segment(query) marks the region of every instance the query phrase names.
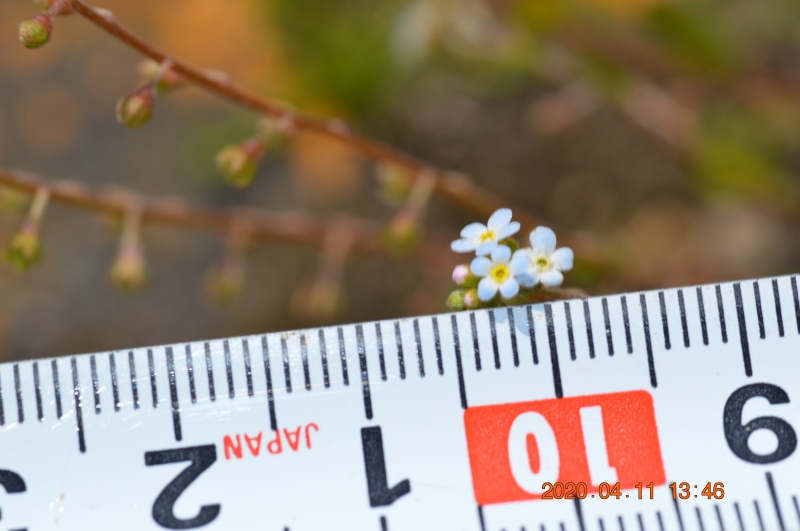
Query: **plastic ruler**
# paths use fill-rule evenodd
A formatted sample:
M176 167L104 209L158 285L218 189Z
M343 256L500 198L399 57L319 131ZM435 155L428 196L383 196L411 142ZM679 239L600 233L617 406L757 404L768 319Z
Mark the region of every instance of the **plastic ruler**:
M298 331L0 365L0 526L8 530L167 529L352 530L571 531L783 531L800 529L800 453L796 449L800 422L800 306L795 276Z

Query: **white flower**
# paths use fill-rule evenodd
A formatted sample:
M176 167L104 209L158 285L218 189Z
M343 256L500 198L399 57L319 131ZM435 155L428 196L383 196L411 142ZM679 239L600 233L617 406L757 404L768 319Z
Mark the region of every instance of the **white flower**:
M515 277L524 273L528 263L522 259L511 260L512 255L509 247L502 245L497 245L491 252L491 258L480 256L475 258L470 265L471 272L475 275L482 278L478 285L478 297L485 302L492 300L499 291L503 298L509 299L517 295L520 286Z
M520 223L511 221L512 213L510 209L504 208L496 211L488 220L488 226L480 223L473 223L465 227L461 232L462 239L451 242L451 250L461 253L475 251L480 256L487 255L497 246L499 241L509 237L519 231Z
M546 227L537 227L530 235L531 248L520 249L514 253L513 261L524 258L526 265L526 271L518 279L523 286L532 287L539 283L545 286L557 286L563 282L563 274L560 272L570 270L573 266L573 251L567 247L556 249L556 235L552 230Z

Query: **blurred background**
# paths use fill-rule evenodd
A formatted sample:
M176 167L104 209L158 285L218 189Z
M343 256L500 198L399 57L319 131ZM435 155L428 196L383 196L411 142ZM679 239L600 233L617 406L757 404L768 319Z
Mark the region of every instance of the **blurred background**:
M590 295L797 272L800 256L800 4L786 0L763 2L728 0L426 0L102 0L118 20L173 55L205 68L223 70L245 86L322 117L342 117L362 131L444 168L467 172L477 183L562 230L589 235L601 245L612 266L579 261L564 285L581 287ZM137 87L139 56L77 15L57 18L51 43L39 50L25 50L17 40L17 23L36 12L29 0L5 0L0 3L0 167L27 170L48 179L75 180L93 187L122 186L149 196L176 196L209 207L244 205L265 209L301 208L327 219L343 212L386 224L397 210L382 200L375 166L339 144L303 133L269 152L252 187L232 189L215 171L214 156L220 149L253 134L254 116L191 87L157 99L153 120L140 130L127 130L113 118L116 99ZM247 257L245 291L239 299L223 305L205 291L207 271L222 262L225 244L215 235L161 226L144 227L149 284L133 294L120 293L108 279L119 236L98 217L52 204L43 224L44 261L23 275L0 264L0 351L5 361L446 311L452 265L469 260L454 254L449 269L435 270L391 255L349 258L342 279L343 302L335 312L313 311L303 296L319 264L319 249L287 244L257 245ZM454 240L465 223L487 220L436 197L426 210L425 230ZM22 222L21 212L0 216L0 241L8 241Z

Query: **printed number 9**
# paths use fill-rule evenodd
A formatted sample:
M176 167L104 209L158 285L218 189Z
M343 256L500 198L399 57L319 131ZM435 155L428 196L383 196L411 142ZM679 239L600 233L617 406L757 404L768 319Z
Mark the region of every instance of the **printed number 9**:
M756 418L744 425L741 424L742 411L747 401L755 397L764 397L772 404L782 404L789 403L788 394L781 388L775 385L763 383L746 385L738 389L727 400L724 410L724 433L730 448L736 456L750 463L765 464L777 462L790 456L797 447L797 436L792 426L782 419L776 417L766 416ZM766 429L773 432L778 440L778 446L775 451L767 455L757 454L750 450L747 442L751 434L760 429Z

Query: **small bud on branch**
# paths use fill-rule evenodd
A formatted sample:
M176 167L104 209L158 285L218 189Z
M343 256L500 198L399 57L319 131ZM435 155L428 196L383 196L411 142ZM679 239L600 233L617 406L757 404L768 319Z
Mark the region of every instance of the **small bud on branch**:
M207 294L214 302L226 304L231 303L240 298L244 290L246 273L245 259L250 240L249 228L241 224L234 224L226 241L226 254L221 265L210 270L206 275L205 286Z
M64 0L33 0L38 9L43 13L55 16L62 16L74 13L68 2Z
M28 214L20 230L12 239L6 254L6 259L14 268L21 272L25 271L41 260L42 252L39 234L41 221L50 196L50 190L46 187L40 187L35 194Z
M132 129L140 127L147 123L151 117L155 99L155 85L150 83L137 89L120 99L117 104L117 118L119 122Z
M185 78L173 70L169 61L161 63L151 60L145 60L140 63L138 69L143 84L155 84L155 89L157 94L164 94L181 87L185 86L187 82Z
M217 170L225 176L226 181L236 188L245 188L252 183L259 163L263 157L266 149L266 142L261 138L251 138L239 144L226 147L216 155Z
M27 49L35 49L41 47L49 41L52 31L52 17L47 14L37 14L19 24L18 35L20 40Z

